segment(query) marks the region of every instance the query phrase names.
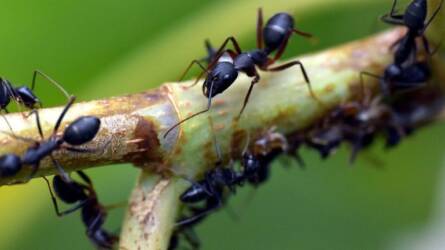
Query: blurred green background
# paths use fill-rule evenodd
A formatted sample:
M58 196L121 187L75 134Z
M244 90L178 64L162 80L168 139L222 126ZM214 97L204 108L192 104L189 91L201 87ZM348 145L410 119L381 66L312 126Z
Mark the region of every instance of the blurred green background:
M254 48L255 36L256 9L262 5L266 19L277 10L292 12L300 29L313 33L320 40L316 45L299 38L292 38L285 57L314 51L362 37L385 27L377 23L377 17L389 9L392 1L377 0L316 0L310 1L268 0L264 1L210 0L164 1L142 0L123 1L115 0L66 1L44 0L37 1L3 0L1 5L0 26L0 75L14 82L30 84L32 69L39 68L63 84L69 92L84 100L128 93L153 88L166 81L174 81L191 59L204 56L203 39L210 38L215 45L229 35L239 36L243 48ZM273 179L252 195L252 190L244 189L231 201L231 207L239 216L234 220L224 209L197 228L205 249L426 249L435 241L434 234L440 239L445 226L441 224L441 214L445 176L441 168L444 143L436 138L445 138L443 125L437 124L417 133L396 149L386 153L379 144L360 158L354 168L347 165L348 151L344 149L327 161L321 162L317 154L304 150L303 155L308 166L304 171L291 161L276 162L273 166ZM60 218L56 218L44 181L37 179L26 185L0 188L0 249L92 249L78 214ZM117 165L110 167L87 170L92 176L103 203L109 204L126 200L137 175L137 170L129 165ZM37 91L46 106L62 105L65 99L45 81L39 81ZM125 208L110 211L107 227L118 232ZM379 158L385 164L383 169L375 169L365 158Z

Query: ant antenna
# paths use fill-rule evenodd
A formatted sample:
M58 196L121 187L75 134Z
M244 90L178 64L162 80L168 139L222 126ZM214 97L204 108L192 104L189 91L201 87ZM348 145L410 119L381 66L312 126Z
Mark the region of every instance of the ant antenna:
M36 81L37 75L39 75L43 77L59 89L66 97L68 100L70 97L70 96L66 90L56 81L41 71L37 69L35 71L34 69L33 75L31 87L31 90L34 90Z
M217 142L216 136L214 131L214 127L213 120L210 115L208 118L209 119L210 127L210 131L212 135L213 143L214 145L217 158L216 165L220 165L222 162L222 157L220 148L218 143Z
M443 0L441 0L440 4L439 5L436 10L435 10L433 14L427 22L424 28L425 31L427 28L431 23L436 16L439 12L443 4Z
M188 120L189 120L194 117L204 113L210 110L212 97L211 98L212 89L213 91L213 86L214 84L212 80L212 83L210 87L210 91L208 97L208 101L207 108L192 115L180 121L167 130L163 137L165 139L170 132L181 124Z
M11 133L14 134L12 127L4 114L0 113L0 114L2 117L2 118L6 123Z

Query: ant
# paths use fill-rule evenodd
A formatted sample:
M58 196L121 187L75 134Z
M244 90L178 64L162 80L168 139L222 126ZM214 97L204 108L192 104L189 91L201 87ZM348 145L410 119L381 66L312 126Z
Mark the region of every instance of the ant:
M112 249L114 245L118 240L118 237L104 230L102 227L105 221L107 214L105 207L99 202L91 180L83 171L75 171L84 182L84 184L73 180L67 181L65 180L59 175L54 176L53 181L53 187L56 195L54 195L49 182L46 177L44 177L49 189L56 214L60 217L71 213L81 209L81 217L84 224L87 228L86 233L92 243L99 249ZM78 203L73 207L61 212L57 202L56 196L65 203L69 204Z
M37 75L42 76L59 89L63 94L69 98L68 94L63 88L63 87L50 77L44 73L39 70L35 70L33 74L31 88L24 86L14 87L11 82L4 78L0 78L0 109L8 113L7 107L12 99L21 105L29 109L33 110L42 107L42 103L39 99L33 92L36 82Z
M258 9L257 28L257 48L247 52L242 51L236 39L232 36L227 38L223 43L214 56L212 49L208 49L209 53L208 59L213 58L206 68L197 60L192 61L182 76L181 80L194 64L200 66L203 71L196 80L190 87L196 85L205 72L207 76L202 86L203 95L208 98L207 108L192 115L180 121L166 131L164 138L175 128L184 122L196 116L204 113L210 110L212 98L217 95L223 92L232 85L237 78L239 72L243 72L248 76L253 78L246 95L241 109L236 119L240 118L247 104L254 85L260 80L260 76L257 70L257 66L261 71L281 71L296 65L300 66L300 69L308 86L311 95L315 98L306 71L302 63L297 60L274 67L269 67L273 64L281 57L287 45L290 36L294 33L306 37L311 37L311 34L303 32L294 28L294 20L292 16L286 13L278 13L271 17L263 28L263 20L262 9ZM235 51L225 48L230 41L234 45ZM272 52L276 52L273 58L269 57ZM223 57L227 53L229 58Z
M394 43L391 47L397 46L394 56L394 63L389 65L385 70L383 76L379 76L368 72L360 72L361 80L363 75L367 75L374 78L380 79L380 86L385 96L389 96L392 89L401 90L416 88L422 86L429 80L431 73L427 62L418 62L416 58L417 51L416 38L421 37L423 42L423 46L428 54L432 55L437 51L431 51L429 47L428 41L424 35L426 29L437 15L443 5L443 0L441 2L428 21L425 21L427 16L427 0L415 0L408 5L404 15L394 14L397 3L397 0L394 0L391 12L381 17L382 20L387 23L406 26L408 30L405 36Z
M75 147L91 141L96 135L100 127L100 119L94 116L82 116L78 118L66 127L62 136L57 135L58 130L64 117L69 109L75 101L75 97L72 96L60 115L54 127L53 132L49 138L45 139L43 134L38 112L36 109L30 112L36 115L36 123L41 140L39 141L29 138L21 137L14 134L8 134L14 138L35 144L27 149L21 159L11 154L3 155L0 161L0 167L1 171L4 175L17 173L22 167L22 165L31 165L32 169L31 173L28 179L31 179L36 173L39 167L40 161L45 157L49 156L54 165L63 178L67 181L70 179L67 173L63 169L57 160L53 157L52 153L57 150L64 149L75 152L84 153L96 151L93 149L81 148Z
M406 26L408 30L406 37L401 39L397 43L405 40L405 41L418 37L422 38L425 49L429 52L429 47L428 42L425 36L424 37L424 32L434 19L440 10L444 1L442 0L428 21L426 21L427 15L427 0L413 0L407 7L404 14L395 14L396 10L397 0L394 0L390 13L382 16L381 19L384 22L395 25L399 25ZM415 46L415 42L409 44Z

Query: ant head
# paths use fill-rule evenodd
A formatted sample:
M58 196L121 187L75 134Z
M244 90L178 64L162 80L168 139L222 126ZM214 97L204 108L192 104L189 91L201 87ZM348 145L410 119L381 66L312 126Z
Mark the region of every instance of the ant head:
M427 0L413 0L408 6L405 13L404 17L404 21L407 27L411 30L421 33L425 27L424 23L427 15Z
M227 62L218 62L215 66L211 72L208 75L203 85L204 95L209 98L213 97L218 94L224 92L236 79L238 75L238 71L235 68L233 63Z
M8 177L13 176L19 172L22 167L20 157L14 154L6 154L0 157L0 177Z
M38 98L29 87L25 86L20 86L15 89L15 94L18 95L19 100L23 103L23 105L27 107L32 109L35 108L36 104L40 103L40 101Z
M69 144L74 145L80 145L88 142L92 140L96 135L99 130L100 126L100 119L94 116L83 116L78 118L67 127L64 132L63 137L63 141Z

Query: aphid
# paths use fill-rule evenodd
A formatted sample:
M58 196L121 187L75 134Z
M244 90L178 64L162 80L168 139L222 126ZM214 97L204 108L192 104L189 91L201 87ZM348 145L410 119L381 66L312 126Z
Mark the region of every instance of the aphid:
M37 75L42 76L55 86L68 98L70 98L68 94L61 85L47 75L42 72L38 70L34 70L31 88L24 86L14 87L11 82L3 78L0 78L0 109L8 113L7 107L11 100L15 100L19 104L31 110L42 107L42 103L39 99L33 92L35 87Z
M50 185L47 179L45 177L56 213L59 216L63 216L81 209L81 217L83 222L87 229L86 233L91 242L99 249L112 249L115 244L118 240L118 237L104 230L102 227L105 221L107 214L105 207L99 202L91 180L85 173L81 171L76 172L85 183L81 183L73 180L67 181L63 179L60 175L56 175L53 179L53 186L56 196L65 203L71 204L78 203L73 207L61 212L58 205L57 200L51 189Z
M76 97L72 96L60 115L49 138L44 139L43 133L40 122L39 115L37 110L33 110L32 113L35 114L37 127L41 139L40 141L28 138L25 138L7 133L14 138L35 144L27 149L22 157L19 163L10 156L4 159L12 159L8 161L0 162L6 165L0 165L0 169L11 169L13 163L18 164L14 166L14 170L20 170L21 165L30 165L32 170L29 179L35 175L39 167L40 161L48 155L61 176L66 180L69 180L69 177L57 160L51 155L54 151L62 149L82 153L93 152L96 150L76 147L91 141L96 135L100 127L100 119L93 116L82 116L78 118L66 127L62 136L57 135L57 132L65 115L74 102Z
M267 181L270 175L270 165L273 160L277 157L283 153L289 153L288 149L289 149L288 141L281 133L275 132L275 128L273 127L256 140L255 140L251 151L244 150L243 156L241 164L243 168L242 176L252 185L256 187L263 183Z
M314 149L318 151L323 159L324 159L333 154L340 145L344 138L342 125L338 123L337 124L333 123L334 124L328 124L325 126L321 126L315 127L310 130L305 142L307 146Z
M276 67L271 67L282 55L287 45L290 36L294 33L307 37L312 35L298 30L294 28L294 20L288 13L280 13L276 14L270 18L263 28L263 23L262 10L259 8L257 23L257 48L247 52L243 52L234 37L230 37L225 40L208 66L205 67L197 60L192 61L183 76L190 69L193 64L197 64L203 69L203 73L198 77L193 85L197 84L204 73L208 74L203 84L202 89L204 96L208 98L207 108L192 115L182 120L167 130L164 137L171 131L182 123L196 116L207 112L211 106L211 101L213 97L223 92L232 85L237 78L240 71L253 79L246 95L240 112L236 119L239 119L247 104L254 85L259 82L260 78L257 68L263 71L280 71L298 65L310 90L311 95L315 98L311 88L310 82L303 64L299 60L292 61ZM229 42L233 44L235 51L229 49L225 49ZM276 52L273 57L269 57L272 52ZM228 59L224 56L226 53L229 57ZM209 52L210 57L214 52Z
M382 96L371 97L371 92L365 89L362 81L362 99L359 101L354 101L338 106L331 115L333 120L338 122L342 132L343 139L351 144L352 148L352 152L350 158L350 162L353 163L358 152L371 144L378 133L385 131L388 129L394 129L400 137L404 136L404 130L398 122L391 107L382 100ZM391 137L396 135L390 134ZM386 138L390 140L394 138Z

